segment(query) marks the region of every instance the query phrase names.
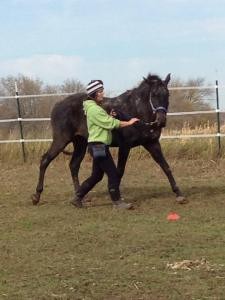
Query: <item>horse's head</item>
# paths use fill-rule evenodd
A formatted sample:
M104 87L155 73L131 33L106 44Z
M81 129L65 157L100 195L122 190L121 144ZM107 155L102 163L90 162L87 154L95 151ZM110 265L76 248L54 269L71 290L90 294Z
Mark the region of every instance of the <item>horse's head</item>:
M158 76L152 75L150 75L146 78L144 78L144 83L148 85L148 99L151 111L152 111L153 115L153 120L154 124L161 128L166 126L166 119L167 111L169 104L169 94L168 87L167 87L170 80L170 75L169 73L165 79L166 80L161 80Z

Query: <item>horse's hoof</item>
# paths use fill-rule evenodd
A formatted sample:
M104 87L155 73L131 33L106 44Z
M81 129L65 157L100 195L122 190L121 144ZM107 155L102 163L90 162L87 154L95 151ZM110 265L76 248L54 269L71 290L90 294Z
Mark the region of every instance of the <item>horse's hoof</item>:
M177 196L176 198L176 202L179 204L185 204L189 202L188 199L183 196Z
M84 197L83 202L86 203L91 203L93 199L92 199L89 197Z
M40 198L37 194L33 194L31 197L31 198L33 205L37 205L39 202Z

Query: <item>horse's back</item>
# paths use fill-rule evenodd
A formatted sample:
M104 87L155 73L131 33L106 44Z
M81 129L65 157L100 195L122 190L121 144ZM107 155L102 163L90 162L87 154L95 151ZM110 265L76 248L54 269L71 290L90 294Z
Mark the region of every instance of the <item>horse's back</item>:
M53 135L56 134L65 134L76 135L80 130L81 127L83 132L84 131L85 131L85 118L83 110L83 102L86 98L86 94L84 93L78 93L67 97L61 101L55 104L51 113L51 122L53 131Z

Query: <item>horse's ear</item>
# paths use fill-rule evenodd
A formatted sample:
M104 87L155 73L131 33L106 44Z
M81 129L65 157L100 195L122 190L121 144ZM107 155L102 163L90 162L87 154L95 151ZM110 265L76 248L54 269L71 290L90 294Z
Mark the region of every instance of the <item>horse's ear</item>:
M167 86L171 78L171 73L169 73L165 79L164 82Z
M144 76L143 79L147 84L148 82L148 78L147 80Z

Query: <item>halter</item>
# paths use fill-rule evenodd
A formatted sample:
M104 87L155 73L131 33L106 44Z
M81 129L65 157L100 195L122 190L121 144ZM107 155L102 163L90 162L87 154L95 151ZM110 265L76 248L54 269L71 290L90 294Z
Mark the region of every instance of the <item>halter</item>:
M152 102L152 94L150 91L149 102L149 103L152 109L153 113L155 113L160 110L165 111L163 112L167 113L167 109L165 107L161 106L155 108Z

